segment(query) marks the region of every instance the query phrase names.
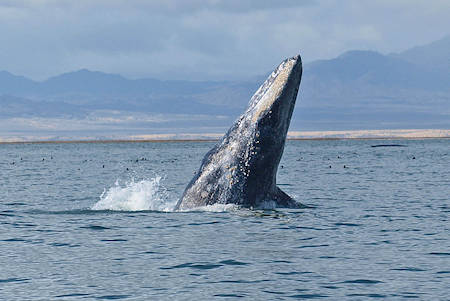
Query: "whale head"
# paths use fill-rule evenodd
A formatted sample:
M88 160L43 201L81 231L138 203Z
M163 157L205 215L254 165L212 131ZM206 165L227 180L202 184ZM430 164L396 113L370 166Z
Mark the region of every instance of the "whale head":
M302 63L299 55L285 60L279 65L259 88L250 100L248 108L237 120L217 145L210 151L206 155L199 170L187 187L177 206L178 209L185 209L217 203L227 204L229 203L241 205L247 207L259 207L262 203L273 202L278 207L299 207L299 205L276 186L276 176L278 167L284 148L286 137L296 100L302 73Z
M251 117L253 123L258 124L262 123L269 129L275 130L278 133L283 133L285 138L290 122L290 121L295 104L301 78L302 72L302 64L300 56L295 57L284 60L271 74L255 93L251 99L247 111L242 115Z
M262 146L258 148L260 152L259 158L270 167L277 168L283 152L286 137L295 105L302 73L302 64L300 56L287 59L280 64L260 87L251 99L247 110L241 117L243 120L243 126L247 127L253 131L254 139Z

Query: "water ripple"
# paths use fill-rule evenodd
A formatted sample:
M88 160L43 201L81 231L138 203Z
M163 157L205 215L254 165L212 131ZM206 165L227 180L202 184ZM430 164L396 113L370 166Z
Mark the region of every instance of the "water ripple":
M160 267L160 269L167 270L185 268L189 268L203 270L215 269L220 267L224 265L220 264L216 264L206 263L205 264L199 263L183 263L185 264L181 264L169 267Z
M59 298L76 297L80 297L89 296L92 294L82 293L70 293L72 294L67 294L59 295L55 296L55 298Z
M96 299L101 300L114 300L125 299L131 296L129 295L104 295L106 296L102 296L96 297Z
M79 228L82 229L87 229L97 231L110 230L111 228L103 226L95 225L91 225L87 226L83 226Z
M237 266L248 265L248 263L238 261L231 259L229 260L224 260L219 262L220 264L227 265Z
M394 268L390 270L399 271L407 271L418 272L427 271L419 268L411 267L406 267L404 268Z
M212 296L217 297L235 298L241 298L245 297L245 295L233 294L216 294Z
M362 279L358 279L354 280L349 280L341 282L341 283L350 284L376 284L383 283L383 282L378 280Z
M450 256L450 252L432 252L428 253L429 255L444 256Z
M378 294L370 293L368 294L349 294L346 296L353 297L361 297L378 298L387 298L387 295Z
M32 279L24 278L8 278L6 279L0 279L0 284L4 283L8 283L25 282L30 280Z
M315 299L326 298L330 297L328 295L318 294L298 294L294 295L292 295L288 296L291 298L298 299Z

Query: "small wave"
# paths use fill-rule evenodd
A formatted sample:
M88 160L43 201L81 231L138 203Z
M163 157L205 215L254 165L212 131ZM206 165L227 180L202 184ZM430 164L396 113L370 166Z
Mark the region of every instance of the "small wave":
M92 210L134 211L159 211L168 212L173 211L177 201L169 201L166 191L161 184L161 177L158 176L149 180L136 181L132 180L123 186L122 187L117 180L115 185L102 193L98 202L91 207Z

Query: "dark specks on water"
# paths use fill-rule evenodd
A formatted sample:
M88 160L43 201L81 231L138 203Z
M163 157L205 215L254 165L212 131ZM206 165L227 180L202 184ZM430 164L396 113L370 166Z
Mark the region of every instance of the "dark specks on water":
M158 196L169 203L177 200L205 154L214 144L208 143L12 144L0 144L0 300L201 300L224 299L269 300L315 299L320 300L407 300L448 300L450 293L450 198L450 169L448 155L450 139L381 141L378 144L398 144L406 147L371 147L374 141L288 141L277 178L283 190L313 208L298 210L234 210L226 212L197 211L180 213L160 212L151 209L133 212L88 209L98 202L105 189L115 191L115 182L150 180L158 176L162 178ZM140 185L131 189L117 189L115 196L123 201L140 202L139 196L151 198Z

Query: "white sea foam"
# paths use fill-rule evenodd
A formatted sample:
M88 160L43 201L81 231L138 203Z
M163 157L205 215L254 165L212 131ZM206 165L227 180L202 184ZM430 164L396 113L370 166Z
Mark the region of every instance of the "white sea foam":
M275 201L271 200L266 200L268 201L264 201L259 204L256 209L268 210L272 210L277 208L277 203Z
M97 203L92 206L91 210L104 210L127 211L143 211L147 210L162 211L166 212L173 211L176 204L176 200L170 201L167 193L165 189L161 184L161 177L157 176L157 177L147 180L136 181L132 180L128 182L123 186L119 184L119 181L116 181L115 185L107 190L105 189Z
M216 204L198 207L197 207L191 209L183 210L183 212L196 211L215 212L228 212L235 211L241 208L240 206L233 204L217 204L216 202Z

